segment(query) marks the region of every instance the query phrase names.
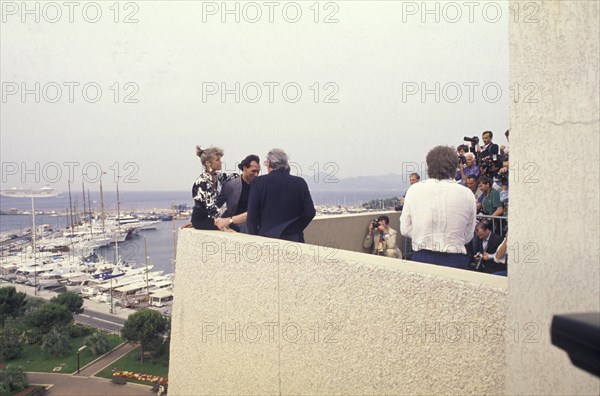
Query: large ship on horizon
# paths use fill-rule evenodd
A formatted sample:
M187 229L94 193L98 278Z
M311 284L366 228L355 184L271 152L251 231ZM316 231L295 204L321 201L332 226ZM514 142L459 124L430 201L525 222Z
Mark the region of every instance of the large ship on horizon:
M51 186L46 186L39 189L28 189L13 187L12 189L4 190L0 190L0 197L13 198L32 198L30 197L39 198L59 197L62 192L54 190Z

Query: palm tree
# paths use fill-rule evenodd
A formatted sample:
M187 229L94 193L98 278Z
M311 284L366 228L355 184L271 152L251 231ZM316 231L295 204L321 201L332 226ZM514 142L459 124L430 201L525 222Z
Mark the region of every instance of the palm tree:
M10 393L13 391L24 389L28 384L22 367L18 366L9 365L4 368L0 370L0 394L5 394Z
M87 346L93 355L100 355L105 353L109 351L110 347L107 336L103 333L97 332L86 337L84 341L84 345Z
M69 336L54 329L47 334L43 337L42 345L41 346L42 352L48 356L55 357L61 357L67 355L71 350L70 340Z

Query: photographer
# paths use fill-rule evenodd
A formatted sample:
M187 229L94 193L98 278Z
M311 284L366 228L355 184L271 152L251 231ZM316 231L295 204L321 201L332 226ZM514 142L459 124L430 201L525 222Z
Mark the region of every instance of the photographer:
M490 223L484 222L480 222L476 227L475 232L478 238L476 242L476 253L474 257L474 269L482 272L493 274L506 270L506 264L501 261L495 259L495 254L501 244L503 239L499 235L492 233L492 227Z
M480 171L476 163L476 158L474 154L469 152L464 155L465 163L459 162L458 167L458 174L456 180L460 180L460 184L467 186L467 179L470 177L474 177L476 180L480 175Z
M497 156L499 153L499 146L492 142L493 137L493 133L490 131L486 131L482 133L482 140L484 144L483 146L477 146L477 150L479 154L479 159L487 156Z
M397 244L397 232L393 229L389 227L389 216L380 216L379 218L375 219L370 223L368 232L364 240L363 247L367 249L372 249L372 254L380 255L395 258L401 258L402 256Z

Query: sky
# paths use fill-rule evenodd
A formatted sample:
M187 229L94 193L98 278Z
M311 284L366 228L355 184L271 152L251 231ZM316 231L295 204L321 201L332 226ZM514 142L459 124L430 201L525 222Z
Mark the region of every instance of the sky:
M79 187L82 179L89 185L99 184L101 174L107 190L119 180L121 190L189 190L202 169L194 146L218 146L224 148L225 171L236 171L236 164L249 153L263 157L273 147L283 148L289 155L295 174L309 177L319 171L336 178L422 171L426 151L437 145L461 145L464 136L474 136L491 129L498 144L507 144L503 134L508 127L508 24L516 16L508 10L508 2L313 1L269 2L136 1L132 2L3 2L0 38L0 74L2 85L0 120L1 188L51 186L65 192L69 179Z

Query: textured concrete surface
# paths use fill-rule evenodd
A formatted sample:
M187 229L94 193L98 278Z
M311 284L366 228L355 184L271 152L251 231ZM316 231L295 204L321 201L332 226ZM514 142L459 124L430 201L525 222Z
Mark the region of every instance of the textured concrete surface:
M534 83L540 90L532 98L538 103L511 100L511 170L509 232L510 255L509 298L507 322L510 336L507 340L507 394L537 395L600 394L600 380L572 366L566 353L550 344L550 325L553 314L591 311L600 312L599 191L599 142L600 136L599 69L600 3L596 1L538 1L539 9L535 16L536 23L510 23L510 84ZM511 9L519 6L518 2L511 2Z
M369 224L376 218L382 215L387 215L390 220L390 227L398 232L397 240L397 244L400 249L404 251L404 239L399 231L399 222L400 212L394 211L383 211L358 214L321 216L314 219L305 230L305 243L359 252L370 252L370 249L363 249L363 242L367 232Z
M198 394L499 394L504 390L505 343L504 332L507 282L505 278L339 250L325 252L322 248L238 234L181 230L178 247L177 278L173 316L170 373L170 394Z

